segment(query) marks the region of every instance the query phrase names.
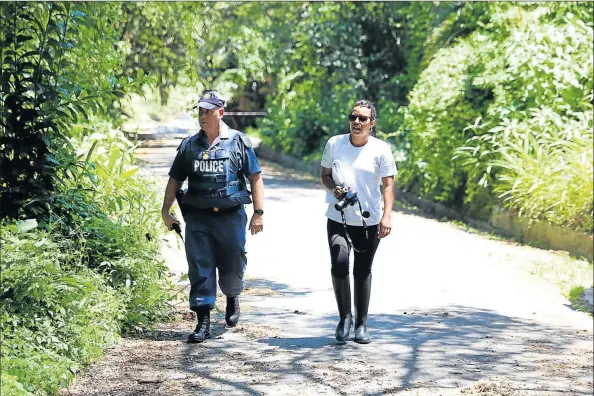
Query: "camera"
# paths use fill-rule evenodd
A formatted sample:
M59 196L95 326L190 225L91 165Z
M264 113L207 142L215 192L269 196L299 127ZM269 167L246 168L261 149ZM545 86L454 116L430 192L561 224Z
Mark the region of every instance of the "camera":
M347 206L352 206L356 203L358 202L357 193L348 187L347 186L348 189L339 202L338 202L334 205L336 210L340 211L344 210Z
M357 196L357 192L353 190L349 187L342 187L347 189L346 193L342 197L334 206L336 210L341 212L345 210L349 206L353 206L357 203L359 203L359 208L361 211L361 216L365 219L370 218L370 212L361 210L361 206L359 200Z
M345 185L345 179L341 171L342 165L339 159L333 161L332 168L332 177L335 183L343 189L344 193L340 200L334 206L337 211L341 212L344 218L343 211L349 206L353 206L357 203L359 203L359 208L361 212L361 216L365 219L370 217L370 213L367 211L362 211L360 202L357 196L357 192L353 190L349 187Z

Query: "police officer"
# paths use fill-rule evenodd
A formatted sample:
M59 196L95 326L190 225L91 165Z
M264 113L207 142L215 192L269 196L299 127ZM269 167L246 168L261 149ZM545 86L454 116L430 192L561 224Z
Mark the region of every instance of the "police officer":
M169 212L176 197L186 224L185 237L186 255L189 267L190 293L190 309L197 313L198 323L193 333L189 335L188 342L195 343L210 338L210 311L214 308L216 296L216 269L218 269L220 290L227 296L225 321L230 328L236 325L240 316L239 295L243 289L243 277L247 262L245 252L247 214L243 206L252 202L245 178L249 180L254 207L254 213L248 226L253 236L263 230L263 184L260 167L248 136L230 128L222 120L224 113L225 101L217 91L204 91L197 104L201 129L196 135L182 140L170 171L162 209L162 219L169 230L178 222ZM182 185L188 178L188 190L181 191Z

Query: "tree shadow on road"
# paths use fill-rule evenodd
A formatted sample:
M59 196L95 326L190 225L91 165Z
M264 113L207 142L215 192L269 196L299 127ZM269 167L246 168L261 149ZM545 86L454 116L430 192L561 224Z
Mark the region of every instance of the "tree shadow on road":
M271 280L260 278L247 278L244 282L245 289L244 294L252 294L253 296L255 290L270 290L274 292L273 296L280 296L278 297L287 296L304 296L309 294L313 291L307 288L299 289L295 289L284 283L278 282Z
M591 392L592 357L591 334L587 331L545 325L529 319L507 316L493 311L465 306L446 306L424 311L410 311L397 314L370 314L368 324L373 339L371 344L361 345L354 342L339 343L333 338L338 314L317 315L276 307L243 310L241 323L235 328L225 328L223 311L213 315L213 338L202 344L187 344L185 340L195 323L194 318L185 317L179 322L161 325L139 337L128 337L106 356L106 361L92 366L80 384L69 389L69 395L160 395L223 394L227 395L264 394L302 395L323 393L381 395L417 388L421 394L428 389L451 390L471 385L477 381L496 376L511 382L516 389L557 392L572 389L578 392ZM257 278L245 280L247 290L269 290L279 295L254 295L259 298L301 298L310 294L312 290L296 290L281 282ZM241 303L249 305L251 300L246 296Z
M241 331L227 328L220 336L199 345L185 343L185 337L191 329L183 326L175 328L162 328L151 337L128 339L107 356L106 362L94 365L80 387L71 387L69 395L125 394L132 395L249 394L282 394L299 395L323 393L380 395L416 388L423 394L423 389L449 390L470 385L493 375L510 380L515 389L556 392L571 389L578 393L591 391L592 348L575 349L575 343L591 342L591 334L564 328L555 328L528 320L463 306L450 306L429 311L400 314L374 314L369 316L369 326L373 339L372 344L360 345L350 341L341 345L333 338L337 317L332 314L322 316L298 315L292 312L277 312L273 321L286 322L286 328L276 326L277 333ZM258 327L260 323L271 323L265 312L250 312L244 316L243 328ZM152 383L142 382L142 378L157 379Z
M206 380L203 390L215 392L224 390L249 394L258 394L264 386L280 381L295 382L296 387L301 381L328 388L339 394L385 394L387 390L402 390L422 386L453 388L470 384L493 374L511 375L524 385L523 390L537 389L536 385L548 380L552 384L560 384L579 373L579 368L567 364L567 355L573 353L567 348L575 341L583 341L587 335L565 329L553 328L522 319L501 315L492 311L456 306L429 312L394 315L369 315L369 325L373 338L373 344L361 345L349 341L345 344L339 343L332 337L337 319L335 315L304 317L303 334L318 333L310 336L290 337L278 336L252 340L265 348L211 343L201 350L200 364L183 370ZM291 321L295 313L276 313L276 321ZM268 319L266 314L252 314L251 322ZM194 348L187 344L185 353L194 354ZM369 384L370 375L374 380Z
M363 382L369 371L379 367L393 367L392 374L381 370L375 373L378 382L381 377L396 378L396 386L383 389L402 390L419 386L419 380L428 386L456 387L477 381L493 374L511 375L526 385L522 389L527 390L534 384L541 384L549 380L549 386L558 383L562 390L567 378L587 377L590 370L583 370L579 362L592 353L591 349L582 351L583 355L573 365L566 356L578 353L569 349L573 342L582 342L591 338L589 334L569 329L554 328L526 320L498 314L492 311L456 306L441 310L403 315L369 315L369 325L373 339L372 344L360 345L350 341L343 345L332 338L338 317L311 318L310 327L325 329L328 335L323 336L276 338L261 339L257 342L284 350L293 351L293 357L282 374L296 373L309 380L315 380L315 366L321 369L324 365L345 383L359 381ZM347 361L361 374L348 373L340 363ZM384 394L382 388L365 394ZM429 366L434 368L432 372L428 372Z

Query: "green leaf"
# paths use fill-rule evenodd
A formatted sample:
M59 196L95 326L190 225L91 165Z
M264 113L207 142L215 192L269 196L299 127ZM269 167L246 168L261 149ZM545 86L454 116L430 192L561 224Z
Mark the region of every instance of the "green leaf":
M121 179L125 179L131 176L137 172L138 172L139 168L136 166L133 167L120 174L119 177Z
M18 230L20 233L24 233L34 229L39 226L36 220L37 219L28 219L24 220L19 220L16 222L16 226Z

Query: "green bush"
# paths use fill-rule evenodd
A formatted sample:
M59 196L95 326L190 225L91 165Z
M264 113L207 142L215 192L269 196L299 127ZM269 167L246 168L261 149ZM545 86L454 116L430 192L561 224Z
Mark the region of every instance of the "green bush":
M482 217L488 217L493 206L502 203L533 219L540 219L590 232L592 228L592 38L592 10L582 5L563 4L512 6L507 4L490 6L490 21L466 37L437 52L412 92L409 107L403 110L404 122L399 133L405 137L409 148L400 168L400 177L405 189Z
M530 219L541 219L560 226L566 226L579 231L592 232L593 226L594 185L593 156L592 113L579 113L574 117L562 117L555 113L542 111L533 111L533 117L528 121L517 123L509 133L498 140L496 153L503 159L492 162L502 170L494 189L509 207ZM548 134L534 133L540 122L551 116L557 121L542 130L548 130Z
M159 222L160 202L154 181L138 174L134 164L133 147L120 133L114 131L104 134L94 134L81 142L71 141L79 150L75 158L66 154L59 158L61 183L56 194L43 203L50 209L48 218L40 220L40 227L27 232L21 227L2 221L2 246L0 316L2 327L2 392L18 394L20 385L24 390L38 394L53 394L62 386L67 385L77 371L101 355L103 350L116 341L121 331L134 331L149 326L153 321L166 318L169 314L166 267L159 253L159 242L162 228Z
M463 169L453 162L456 147L462 146L466 140L464 128L481 115L481 106L468 102L465 93L469 76L481 63L480 59L476 54L476 48L471 44L463 41L454 47L441 49L427 69L422 72L419 81L412 92L408 108L404 109L404 124L401 132L408 140L408 148L405 161L400 164L400 181L407 189L427 198L447 203L453 206L461 207L463 203L463 195L467 185L467 177Z
M53 394L70 380L75 372L101 354L104 348L114 343L121 331L137 329L167 315L166 269L157 251L161 230L157 192L154 181L138 175L132 154L134 147L122 134L109 128L122 122L119 99L131 92L139 92L142 85L160 80L162 89L167 90L166 74L176 77L180 72L171 68L171 40L161 36L151 26L162 25L163 14L180 22L181 7L160 6L138 7L117 3L86 3L46 2L25 4L9 3L0 5L2 16L0 63L2 67L0 90L0 158L2 186L0 190L0 218L2 249L0 288L0 308L2 364L0 390L2 394ZM39 228L33 231L11 224L15 219L36 218ZM148 63L138 59L140 53L152 53L164 49ZM147 22L141 15L143 10L154 17ZM174 44L178 54L186 54L185 49ZM151 51L146 51L146 42L151 42Z
M101 276L88 269L67 269L73 257L58 246L47 232L41 230L22 234L3 224L1 234L3 243L1 264L2 302L0 309L0 319L2 323L2 372L17 378L26 391L53 394L62 386L66 385L80 367L101 355L103 349L116 341L119 328L118 321L123 315L123 307L115 290L107 286Z
M19 382L17 377L8 374L4 372L0 372L0 390L3 396L23 396L30 395L30 392L26 391L22 384Z

